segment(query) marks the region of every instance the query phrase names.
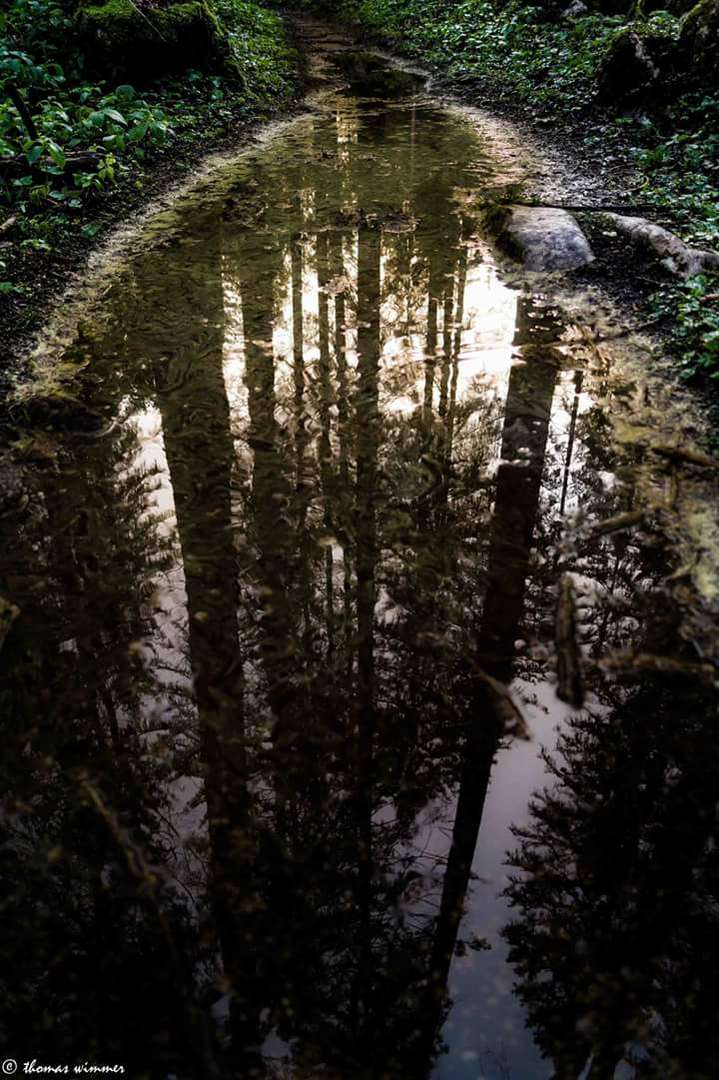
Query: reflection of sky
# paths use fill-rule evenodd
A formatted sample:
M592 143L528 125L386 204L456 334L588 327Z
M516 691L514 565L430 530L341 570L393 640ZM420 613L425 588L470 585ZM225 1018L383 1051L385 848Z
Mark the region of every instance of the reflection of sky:
M501 283L493 267L478 260L475 251L470 253L470 263L462 299L454 293L453 302L464 310L461 327L445 327L442 304L438 312L438 356L442 356L442 342L445 330L460 331L457 397L460 402L479 379L485 393L500 401L505 398L514 354L512 344L516 314L516 293ZM407 333L396 324L402 321L403 306L399 298L390 298L383 303L381 330L383 364L388 368L395 364L415 362L417 377L404 393L382 401L387 412L407 412L419 406L423 394L427 328L427 303L425 299ZM244 383L244 339L242 331L241 301L230 274L224 276L225 330L223 370L234 430L240 432L248 419L246 389ZM275 363L275 388L280 409L289 393L293 375L293 304L289 252L284 263L286 287L280 298L273 331L272 352ZM303 367L311 374L319 361L319 289L314 241L308 240L302 246ZM348 367L357 367L356 332L350 301L357 289L356 245L345 242L344 267L346 280L347 312L344 336ZM439 403L439 385L435 377L434 406ZM383 279L387 256L385 252L380 263ZM331 280L328 299L330 307L334 284Z
M176 663L183 650L182 636L177 630L186 624L186 594L182 562L179 558L170 570L158 575L155 581L155 593L153 598L158 636L151 644L159 662L154 665L159 681L168 685L177 683ZM153 473L154 480L150 514L158 516L160 533L172 536L176 528L174 496L164 446L161 412L151 403L142 412L134 414L129 421L136 429L140 449L136 464ZM184 685L188 686L188 680L183 678ZM156 711L158 701L154 701Z
M459 335L457 402L481 388L482 397L501 403L505 398L512 364L516 362L513 341L516 312L516 293L501 283L493 267L480 260L477 250L469 250L469 265L462 297L453 296L454 305L464 311L461 326L445 328L442 304L438 305L438 360L446 328ZM387 374L398 365L403 370L402 392L381 395L381 404L386 413L408 413L421 406L424 390L427 323L427 300L415 315L409 334L401 332L392 316L403 308L399 300L382 306L385 317L381 323L382 365ZM233 433L240 444L246 437L249 419L241 297L233 276L231 262L225 262L223 277L224 328L223 371ZM161 413L153 403L127 419L137 430L141 449L136 463L157 471L159 487L155 496L156 512L166 517L170 529L174 518L174 502L162 436ZM268 360L273 357L278 410L289 402L293 393L293 310L290 256L287 252L284 267L285 289L278 302L272 341L267 343ZM302 306L303 310L303 365L311 380L319 359L319 289L314 241L303 244ZM349 368L357 366L356 335L351 299L357 292L356 242L344 242L344 268L346 277L347 309L345 331L346 357ZM177 624L184 598L182 569L179 563L176 571L157 585ZM435 372L434 408L439 402L438 376Z
M439 1060L434 1076L439 1080L506 1080L544 1080L554 1074L551 1065L542 1059L526 1026L524 1010L512 993L513 971L506 961L507 947L500 937L501 928L511 919L511 909L501 894L507 883L506 853L516 845L509 826L528 824L527 808L531 794L550 783L539 749L554 749L559 729L572 711L556 699L553 686L545 682L523 686L519 679L511 687L520 700L524 688L532 700L521 703L532 740L515 740L498 752L483 813L472 869L475 879L471 883L466 913L460 928L460 937L486 939L492 950L467 953L453 959L448 990L454 1004L442 1033L450 1053Z
M137 464L157 477L151 512L159 517L159 532L175 540L176 565L157 575L152 596L141 614L154 620L154 630L140 645L150 675L157 681L145 700L148 740L167 739L178 775L170 787L172 814L157 827L168 853L168 869L187 887L186 894L204 905L208 897L207 849L182 842L206 836L202 751L197 752L197 736L202 733L194 713L185 575L180 555L168 456L172 462L193 463L193 423L197 428L205 417L227 436L223 396L217 392L219 337L198 328L208 323L223 327L221 366L236 457L232 475L223 470L219 501L230 495L232 514L222 514L228 579L232 579L233 549L242 568L239 634L245 675L245 699L251 706L252 737L268 717L267 680L261 657L262 569L252 563L263 558L248 500L272 499L273 489L254 484L253 467L263 459L249 444L250 398L246 381L246 342L242 306L256 280L238 261L245 249L258 257L258 283L253 314L269 302L262 279L262 250L272 251L267 266L280 267L274 282L272 327L258 319L268 341L254 342L257 371L265 370L276 395L278 471L285 470L291 491L304 485L309 511L303 521L307 524L308 576L301 579L312 615L325 608L328 580L335 585L334 602L339 616L346 570L352 579L352 540L342 526L345 511L350 519L355 491L344 493L349 509L323 516L324 477L319 474L322 439L330 428L330 448L337 460L340 447L339 359L335 356L335 296L341 291L344 300L345 404L351 417L357 388L358 354L357 297L363 285L358 279L358 255L374 245L361 246L350 215L363 205L378 211L372 216L385 224L380 228L380 282L370 282L373 297L380 286L380 412L385 443L378 454L379 561L376 568L375 640L376 684L381 705L402 701L402 663L414 644L398 646L406 627L413 634L412 597L393 587L407 569L411 581L413 551L405 565L384 522L394 511L394 493L409 504L427 481L415 461L437 435L442 443L440 411L454 391L460 406L452 429L453 468L447 488L447 520L460 522L455 584L449 583L435 610L455 648L460 669L471 651L471 620L477 618L492 536L491 503L499 496L490 478L495 475L504 435L511 452L524 442L541 457L544 466L533 543L539 550L530 554L527 613L516 633L532 645L545 642L551 633L556 550L562 508L567 515L587 505L587 494L600 484L608 490L619 481L610 473L601 474L587 455L598 445L588 416L603 376L589 366L583 382L575 372L578 328L555 327L551 351L543 355L532 344L515 346L517 324L522 330L521 341L534 343L531 304L500 280L480 241L471 232L471 197L464 204L462 230L456 230L437 266L432 242L442 231L431 217L432 184L424 193L424 216L409 200L396 199L389 224L381 215L392 170L385 166L378 197L356 185L351 163L363 155L375 158L379 140L369 141L357 118L337 112L330 128L336 135L339 172L333 196L319 187L301 189L301 199L293 205L269 198L272 246L253 236L248 243L235 237L231 205L209 244L191 247L202 255L169 255L166 263L176 277L178 303L162 286L157 294L163 299L165 322L155 310L152 290L138 289L138 322L124 331L141 369L149 368L131 402L150 394L164 362L181 377L185 359L200 371L207 360L213 379L199 378L193 391L178 395L178 408L166 407L171 391L166 386L157 398L167 419L167 453L162 429L162 415L154 403L130 416L140 445ZM441 1037L449 1050L437 1060L434 1080L547 1080L553 1066L540 1058L524 1010L512 992L515 979L500 932L514 916L502 894L507 884L506 853L516 846L511 825L527 825L530 795L549 781L539 750L556 746L557 734L571 711L556 699L550 675L533 683L529 664L517 662L524 675L513 680L513 693L521 702L530 733L530 741L513 740L498 751L475 845L471 880L459 929L459 942L488 942L489 950L467 947L452 958L447 988L451 1004ZM417 881L411 872L406 893L397 902L406 917L407 944L426 942L441 899L457 804L455 790L442 790L417 816L411 842L401 817L394 841L388 828L387 857L380 849L375 866L390 879L402 858L422 875ZM455 760L441 739L429 740L443 729L420 717L421 746L431 776L427 788L442 783ZM572 557L573 576L582 608L593 592L608 591L607 579L593 550L586 560ZM396 789L383 790L374 823L392 825L401 805ZM212 436L197 455L193 481L198 485L211 476L214 459ZM275 1030L264 1043L261 1052L269 1058L291 1059L294 1046L281 1041ZM301 374L295 356L297 295L294 295L299 254L301 265ZM272 780L262 776L258 815L272 824ZM411 173L414 142L410 152L401 131L392 133L396 160ZM328 287L321 297L319 255L324 247L320 229L333 229L328 246ZM299 138L288 156L316 160L321 140ZM320 357L320 320L325 310L329 319L329 357ZM313 674L325 661L320 627L315 657L300 656ZM436 316L437 365L427 364L431 317ZM357 431L350 430L343 448L350 457L346 468L353 489L352 445ZM437 537L418 528L418 562L423 548L430 549ZM319 361L329 359L331 402L326 410L326 374ZM335 198L346 214L339 232L334 231ZM592 648L591 619L581 629L586 653ZM519 485L504 490L503 510L510 509ZM225 996L214 1007L215 1018L226 1017L229 998ZM448 385L446 348L457 363ZM416 953L419 979L427 973L421 950ZM197 544L188 543L188 582ZM281 548L290 563L296 555L290 541ZM198 501L211 522L213 500ZM186 320L181 301L198 301ZM288 520L297 522L293 497L290 493ZM611 618L627 627L628 615L614 612ZM194 331L206 353L192 348ZM281 581L295 587L294 569ZM187 505L177 484L178 510ZM547 410L550 412L546 448L543 446ZM532 419L542 433L532 441ZM213 531L197 530L202 544ZM418 791L413 807L429 798ZM438 283L429 303L430 278ZM501 419L505 403L512 424ZM442 212L457 202L446 197ZM425 382L434 367L430 394ZM516 643L520 656L527 647L524 641ZM433 596L426 600L433 618ZM386 947L391 965L394 945Z

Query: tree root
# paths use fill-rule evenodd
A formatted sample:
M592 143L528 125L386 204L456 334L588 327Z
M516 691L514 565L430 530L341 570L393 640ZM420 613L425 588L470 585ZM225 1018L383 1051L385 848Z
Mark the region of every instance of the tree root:
M662 265L675 274L686 278L707 270L719 270L719 253L691 247L679 239L676 235L644 218L627 216L607 212L607 217L620 232L628 236L633 243L649 249L661 259Z
M636 211L645 208L639 205L631 206L553 204L539 201L516 199L512 205L541 209L560 209L572 212L601 214L635 244L649 250L659 258L663 266L675 275L687 278L705 271L719 271L719 252L691 247L669 230L642 217L636 216ZM651 206L651 209L658 210L671 208ZM714 299L717 294L710 294Z

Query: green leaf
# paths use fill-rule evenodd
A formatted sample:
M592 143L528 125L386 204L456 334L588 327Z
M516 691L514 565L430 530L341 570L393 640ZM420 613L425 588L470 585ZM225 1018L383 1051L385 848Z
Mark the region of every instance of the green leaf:
M54 164L60 168L64 168L66 161L66 156L64 150L56 143L54 141L48 140L46 146L48 152Z
M43 148L41 144L34 144L26 155L27 160L30 165L35 164L38 160L43 152Z
M105 116L126 127L127 121L124 115L114 108L105 108L104 111Z

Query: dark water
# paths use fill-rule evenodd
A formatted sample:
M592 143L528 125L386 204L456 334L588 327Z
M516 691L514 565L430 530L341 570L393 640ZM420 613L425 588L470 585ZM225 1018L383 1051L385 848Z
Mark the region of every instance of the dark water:
M85 408L29 432L5 478L0 520L2 811L0 818L0 1042L20 1062L122 1064L131 1077L509 1078L715 1077L719 1056L715 1014L719 903L716 701L697 674L671 572L680 569L655 515L621 530L591 526L641 507L642 447L614 444L611 418L632 388L617 388L610 358L545 295L503 284L490 259L475 206L495 167L470 123L422 98L398 72L384 91L376 66L363 59L363 87L331 95L234 167L219 196L196 200L155 224L138 255L67 350ZM583 654L584 709L558 700L556 671L570 665L577 637ZM556 620L558 581L568 573L575 600ZM663 675L651 656L676 660Z

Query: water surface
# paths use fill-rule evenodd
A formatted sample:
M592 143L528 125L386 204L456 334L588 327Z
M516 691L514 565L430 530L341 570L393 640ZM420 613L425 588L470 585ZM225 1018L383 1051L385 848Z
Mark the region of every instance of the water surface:
M485 236L480 207L499 167L469 119L432 101L414 78L357 55L341 61L346 90L318 93L313 108L227 170L214 190L151 222L146 243L67 347L61 363L76 377L85 409L29 431L7 476L1 519L0 594L4 599L0 699L6 791L0 828L3 875L0 1039L17 1060L122 1063L131 1076L511 1079L714 1076L717 921L715 705L696 664L670 574L685 572L654 515L606 530L596 523L645 507L647 449L615 441L611 416L636 392L590 326L574 323L545 290L501 277ZM557 585L569 573L576 604L574 633L584 654L584 708L557 698ZM645 659L658 654L678 661L667 676ZM598 663L625 650L611 672Z

